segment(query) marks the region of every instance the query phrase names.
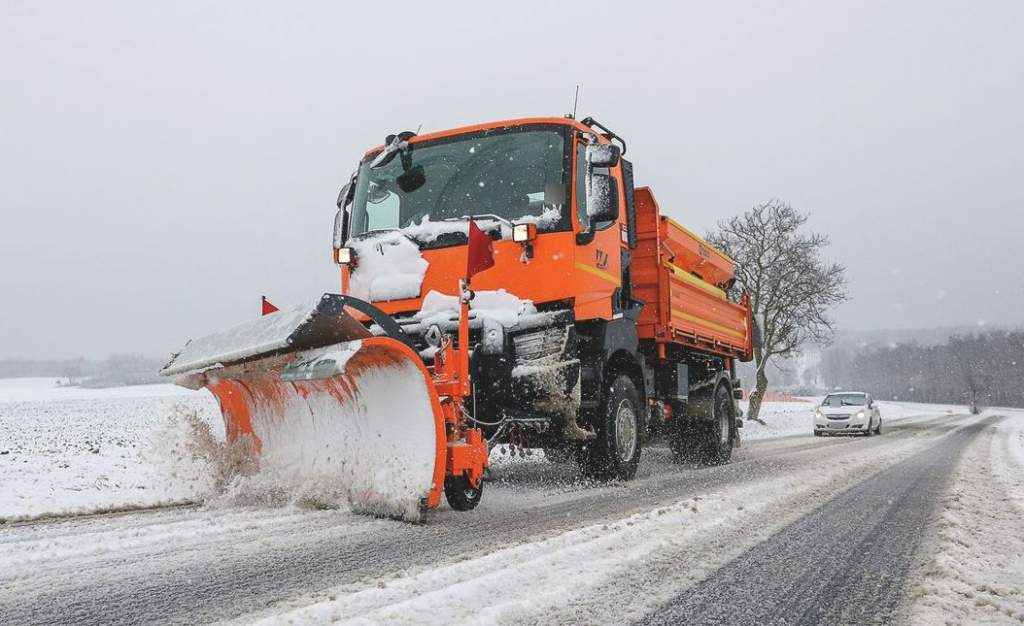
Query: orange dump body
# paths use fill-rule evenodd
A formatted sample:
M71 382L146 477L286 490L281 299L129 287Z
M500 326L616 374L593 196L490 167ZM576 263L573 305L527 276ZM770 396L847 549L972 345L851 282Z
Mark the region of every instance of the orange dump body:
M724 289L730 286L734 272L733 262L702 239L666 216L662 216L650 188L640 187L635 190L637 246L633 256L632 278L635 296L644 302L638 326L639 338L662 344L676 344L693 347L703 351L747 361L752 357L752 321L746 296L739 305L729 300Z

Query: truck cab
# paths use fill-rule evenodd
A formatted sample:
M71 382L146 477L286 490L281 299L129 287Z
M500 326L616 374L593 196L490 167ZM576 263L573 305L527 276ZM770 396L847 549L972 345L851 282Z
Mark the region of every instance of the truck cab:
M742 312L724 299L732 269L731 262L715 265L698 255L699 271L672 265L682 252L664 252L663 247L679 247L679 227L664 222L648 189L634 190L632 164L623 158L625 141L595 120L551 117L500 121L421 135L406 132L388 136L384 144L367 152L339 195L333 243L343 294L368 301L395 320L428 365L441 338L457 325L459 280L465 276L470 219L492 239L495 266L473 277L470 328L473 397L467 410L490 442L575 451L594 474L628 478L635 472L643 439L665 428L667 416L684 416L688 405L712 414L714 390L724 383L733 397L732 359L745 355L741 343L713 329L725 329L750 342ZM698 317L673 300L672 284L698 284L693 297L706 299ZM736 432L731 423L725 427L730 448ZM616 415L607 416L609 402L621 405ZM689 389L698 389L698 401L691 401Z
M397 232L416 243L427 265L422 282L387 277L376 269L371 276L360 276L359 264L342 264L342 290L368 299L390 315L419 312L425 296L432 291L454 295L461 275L469 217L494 239L496 267L476 278L474 288L483 291L503 289L537 305L559 302L572 308L579 319L612 318L616 307L609 297L622 285L620 250L626 246L626 220L619 216L630 190L623 183L623 164L614 148L591 158L604 157L603 167L587 166L587 147L611 144L580 121L562 118L531 118L490 123L417 136L409 133L390 137L390 143L367 152L343 195L334 248L350 244L357 251L361 242Z

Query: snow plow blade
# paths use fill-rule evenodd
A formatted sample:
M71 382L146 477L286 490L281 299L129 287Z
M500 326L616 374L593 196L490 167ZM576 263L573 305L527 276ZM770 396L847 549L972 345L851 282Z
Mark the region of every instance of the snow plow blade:
M315 305L279 311L225 331L192 341L161 371L180 385L195 389L206 387L217 397L225 421L228 443L243 448L253 461L251 470L290 490L324 493L346 501L354 511L419 522L425 511L438 505L444 487L446 454L444 417L431 376L416 352L399 336L374 336L344 309L349 306L367 314L387 331L394 322L363 301L326 293Z

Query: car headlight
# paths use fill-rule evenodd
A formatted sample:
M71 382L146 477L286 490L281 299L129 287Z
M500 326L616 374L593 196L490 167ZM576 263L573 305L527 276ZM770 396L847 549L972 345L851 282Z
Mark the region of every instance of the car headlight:
M823 416L823 414L821 410L820 409L816 409L815 412L815 417L818 418L822 418Z
M860 418L864 418L865 416L865 412L862 410L857 413L857 417Z

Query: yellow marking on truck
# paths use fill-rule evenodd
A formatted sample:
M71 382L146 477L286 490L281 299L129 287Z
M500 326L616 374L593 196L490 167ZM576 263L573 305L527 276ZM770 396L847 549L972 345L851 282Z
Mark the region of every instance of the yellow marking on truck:
M676 308L671 308L672 316L678 317L697 324L712 328L718 331L738 338L745 341L746 338L744 334L727 327L688 313Z
M610 273L580 262L575 262L575 268L591 274L609 282L617 286L621 286L621 279Z
M682 279L707 292L720 298L725 299L726 295L725 291L700 279L685 271L669 263L664 264L675 277Z

